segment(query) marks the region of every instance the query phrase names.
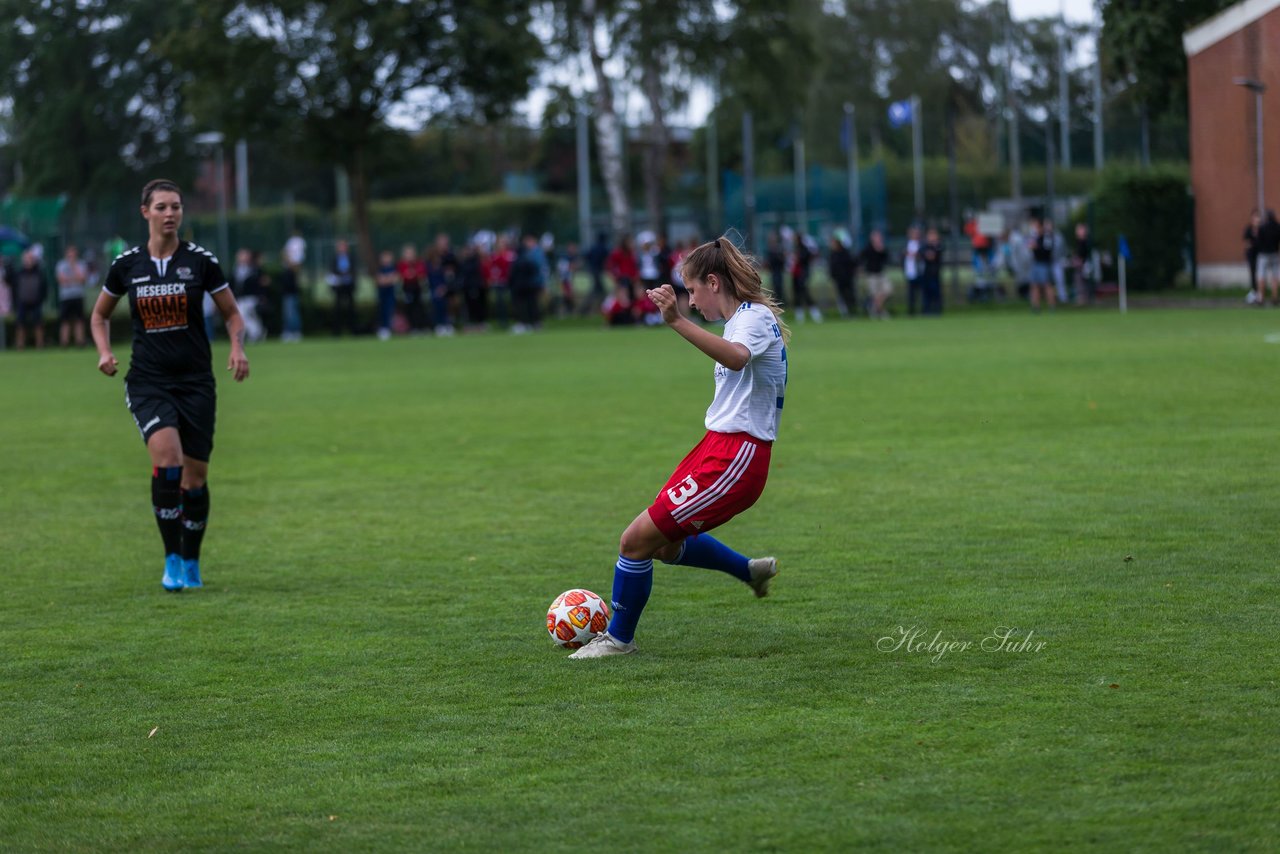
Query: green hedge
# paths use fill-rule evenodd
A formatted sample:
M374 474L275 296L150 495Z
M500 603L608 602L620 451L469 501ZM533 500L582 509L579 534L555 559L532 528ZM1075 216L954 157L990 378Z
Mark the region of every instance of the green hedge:
M370 224L375 247L396 249L404 243L427 244L439 233L447 233L457 244L481 229L538 233L576 228L576 207L571 198L544 194L524 197L490 194L473 196L426 197L372 202L370 206ZM289 235L288 224L290 211L281 205L254 209L247 214L228 213L228 236L232 252L238 246L247 246L266 252L270 258L280 250ZM309 205L299 204L292 208L293 222L310 241L327 241L338 235L353 236L354 226L348 217L341 223L336 214L321 211ZM187 223L198 241L210 247L217 245L219 220L215 213L189 217Z
M571 222L576 210L573 200L567 197L545 194L526 196L510 196L502 194L469 196L425 197L373 202L370 207L371 228L376 242L382 245L409 242L422 244L438 233L447 233L457 242L482 229L488 229L500 232L509 230L537 234L556 229L568 218Z
M1188 191L1188 177L1185 169L1161 167L1148 170L1118 168L1105 170L1094 200L1095 242L1100 248L1115 249L1122 234L1127 240L1132 256L1127 265L1128 287L1142 291L1169 288L1185 265L1184 256L1193 222L1191 198Z

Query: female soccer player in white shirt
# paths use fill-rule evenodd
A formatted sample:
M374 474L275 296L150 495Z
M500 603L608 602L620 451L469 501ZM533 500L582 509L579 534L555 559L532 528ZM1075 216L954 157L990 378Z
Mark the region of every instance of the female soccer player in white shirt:
M765 596L778 567L775 557L748 559L706 533L753 505L763 491L787 381L787 326L781 321L782 309L763 286L757 267L725 237L697 247L683 259L680 270L690 294L689 304L709 321L726 320L722 338L681 314L674 289L668 284L646 291L670 327L714 361L715 396L705 416L706 435L675 470L650 507L638 515L621 536L612 592L613 614L608 629L569 657L580 660L635 652L634 632L652 587L654 557L666 563L720 570L748 584L759 598Z

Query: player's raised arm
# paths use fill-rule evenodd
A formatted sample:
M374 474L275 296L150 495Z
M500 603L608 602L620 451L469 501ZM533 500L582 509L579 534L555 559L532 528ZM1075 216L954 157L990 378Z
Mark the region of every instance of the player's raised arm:
M676 332L718 363L733 371L739 371L749 362L751 354L745 346L728 340L705 329L682 314L679 310L678 301L673 287L668 283L645 292L661 311L664 321ZM702 311L709 321L724 316L720 313L713 317L704 306L716 301L716 295L699 281L697 291L702 296L695 296L695 286L690 284L691 306Z

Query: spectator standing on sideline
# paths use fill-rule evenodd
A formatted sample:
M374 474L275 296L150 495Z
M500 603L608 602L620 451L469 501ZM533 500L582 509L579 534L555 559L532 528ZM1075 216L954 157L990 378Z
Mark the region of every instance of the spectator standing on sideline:
M294 228L286 242L283 251L284 266L293 268L297 276L301 276L305 264L306 242L299 229Z
M6 332L7 320L13 309L13 300L9 282L13 279L6 259L0 255L0 351L6 350L7 346Z
M1080 222L1075 227L1075 244L1073 248L1071 260L1076 301L1079 306L1093 305L1096 299L1096 278L1093 271L1092 257L1093 249L1087 224Z
M298 274L298 268L286 263L282 269L279 281L279 290L281 298L282 320L282 329L281 340L285 342L294 342L302 340L302 326Z
M941 275L943 258L943 250L938 230L931 227L926 233L926 238L920 249L922 305L921 315L942 315Z
M1249 273L1250 289L1246 296L1246 303L1250 305L1260 303L1257 278L1258 239L1262 221L1261 212L1255 208L1251 213L1249 221L1243 232L1243 240L1245 244L1245 258Z
M451 247L449 235L442 233L437 235L432 254L428 259L428 280L432 285L432 304L435 311L435 331L437 335L449 336L455 333L454 321L458 314L458 296L460 288L458 280L458 259ZM435 258L434 267L431 261L431 257Z
M830 240L828 260L828 271L836 289L838 300L838 308L842 318L857 313L857 302L855 282L856 260L840 238L833 235Z
M1042 298L1047 301L1050 309L1055 307L1055 295L1052 279L1052 264L1055 249L1052 232L1046 230L1043 222L1033 220L1031 244L1032 263L1030 285L1030 298L1032 310L1039 313Z
M921 303L921 279L923 267L920 257L921 244L919 228L911 225L908 229L902 264L904 275L908 288L908 314L913 315L918 313Z
M396 285L400 282L397 266L393 252L385 250L380 253L376 281L378 314L377 335L379 340L390 340L392 333L392 324L395 312L396 294Z
M460 258L458 275L466 309L466 328L470 331L486 331L488 318L487 270L488 262L483 247L473 242L465 247Z
M632 240L629 236L622 236L609 256L606 267L607 271L617 284L627 288L634 300L635 294L635 283L639 275L639 270L633 247Z
M356 320L354 299L357 271L355 260L349 249L348 241L339 238L335 246L335 255L330 268L329 283L333 297L332 333L335 337L340 336L344 328L354 336L356 332Z
M637 260L641 287L641 292L654 288L660 284L661 270L659 264L659 257L656 242L652 239L646 239L643 244Z
M535 331L540 321L538 301L539 295L539 270L535 251L538 247L537 238L531 234L524 237L519 251L511 267L509 281L513 305L514 322L511 328L512 334L525 334Z
M804 321L806 306L810 318L817 323L821 323L824 317L814 303L809 288L809 281L816 247L808 235L797 232L792 264L793 304L793 311L798 323Z
M411 244L405 244L402 249L397 271L401 284L402 297L411 334L418 335L424 332L428 324L425 310L423 289L427 274L425 262L419 258L416 248Z
M1277 220L1274 210L1268 209L1263 222L1259 229L1258 244L1258 272L1257 277L1258 305L1265 305L1265 294L1269 282L1272 305L1280 304L1280 224Z
M512 248L510 239L504 236L498 238L497 247L490 259L487 275L489 290L492 296L498 325L504 328L510 324L511 316L511 299L510 278L516 255Z
M33 333L34 345L37 349L44 347L44 330L43 309L48 293L48 282L35 252L30 248L22 253L22 267L15 273L13 290L16 309L16 349L23 350L26 346L28 332Z
M84 347L85 340L84 296L88 278L88 269L86 264L79 259L77 247L70 244L65 250L64 257L56 266L55 273L58 286L60 327L59 332L59 343L64 348L68 346L73 334L76 347Z
M864 272L871 301L869 313L872 318L888 320L889 316L884 304L892 292L892 285L886 271L889 259L882 232L877 228L870 233L868 243L862 250L859 257L860 263Z
M265 338L264 328L258 312L263 290L262 285L262 272L256 263L253 253L247 247L237 251L232 279L234 293L244 322L246 342L258 342Z
M1069 298L1066 287L1064 269L1067 260L1065 256L1066 250L1065 240L1058 232L1052 219L1046 218L1044 222L1044 228L1052 243L1053 254L1051 264L1051 273L1059 304L1068 304Z
M305 257L305 242L298 230L294 229L281 251L282 271L280 282L281 305L283 318L281 340L287 342L296 342L302 340L302 322L300 306L301 279Z
M610 253L606 232L601 231L596 234L595 241L587 251L585 260L591 279L591 289L589 299L583 304L582 311L584 315L594 311L603 304L607 294L604 282L605 269Z
M558 285L558 292L556 296L556 312L558 317L567 317L573 315L576 311L576 296L574 288L574 278L580 266L580 259L576 243L569 241L563 252L556 254L556 270Z
M786 268L786 253L780 234L776 231L769 234L765 258L765 264L769 271L772 291L780 300L783 296L785 284L784 279Z

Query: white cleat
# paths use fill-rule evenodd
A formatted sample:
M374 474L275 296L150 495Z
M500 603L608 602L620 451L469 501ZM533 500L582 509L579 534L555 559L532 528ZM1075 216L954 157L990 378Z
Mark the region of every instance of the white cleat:
M748 565L751 579L748 583L753 590L757 598L762 598L768 595L770 583L773 578L778 572L777 559L773 557L749 559Z
M599 634L584 646L569 656L570 659L587 659L634 653L637 649L635 642L624 643L615 638L606 631Z

